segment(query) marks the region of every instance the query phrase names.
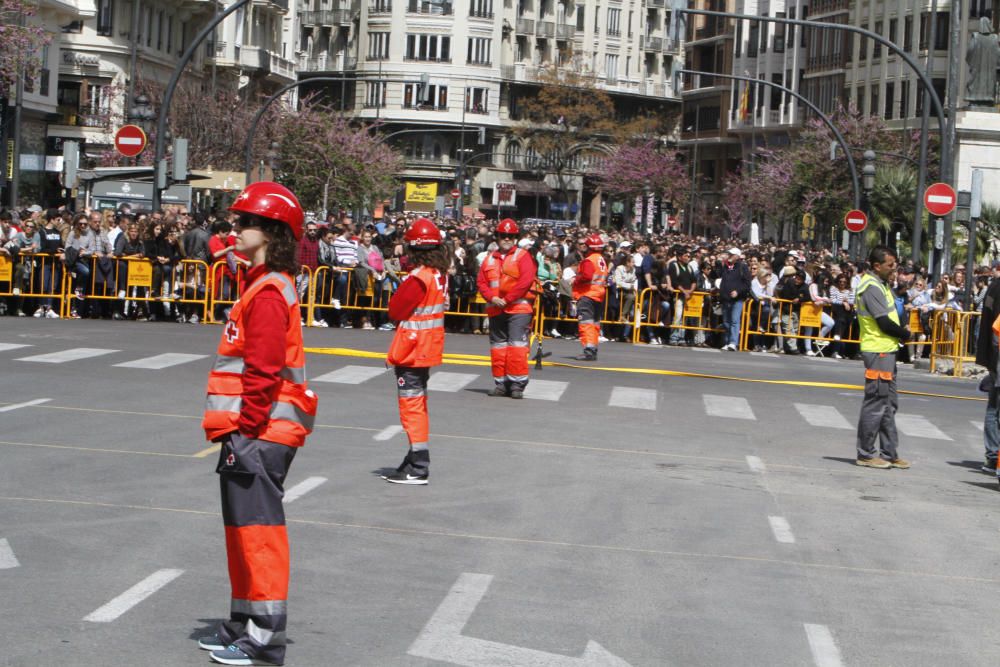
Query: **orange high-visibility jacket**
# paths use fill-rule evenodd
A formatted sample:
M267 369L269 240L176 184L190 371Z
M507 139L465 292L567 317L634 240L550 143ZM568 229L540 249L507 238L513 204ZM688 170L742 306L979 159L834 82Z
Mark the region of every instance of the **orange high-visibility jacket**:
M581 263L581 268L586 261L593 265L594 270L590 280L582 280L579 273L572 287L572 295L575 300L585 296L595 301L604 302L607 287L608 269L607 264L602 254L598 252L591 252Z
M285 274L270 271L247 288L233 307L221 337L215 362L208 379L206 408L202 424L208 440L214 440L238 429L243 389L245 330L244 311L255 295L266 286L273 285L281 292L289 308L288 323L285 334L285 366L280 372L282 380L271 408L269 421L259 439L295 447L302 446L307 435L312 431L318 402L316 395L307 388L299 306L293 280Z
M419 280L425 287L424 297L408 319L399 322L387 356L388 363L395 366L420 367L429 367L441 364L444 342L444 320L446 289L445 280L437 270L426 266L422 266L410 272L406 279Z
M484 261L480 269L487 284L491 289L496 290L498 295L505 299L520 279L520 269L519 264L526 251L521 248L516 248L498 260L497 253L490 253ZM534 283L527 293L521 298L509 303L502 309L487 303L487 315L492 316L502 313L534 313L533 303L536 297L536 287Z

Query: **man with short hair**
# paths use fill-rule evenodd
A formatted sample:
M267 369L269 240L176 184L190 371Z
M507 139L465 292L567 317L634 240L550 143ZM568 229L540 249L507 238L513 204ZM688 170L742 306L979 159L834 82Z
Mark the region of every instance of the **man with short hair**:
M896 359L899 345L908 341L911 335L909 330L901 325L889 281L897 268L897 256L893 250L885 246L876 246L870 252L868 261L871 268L861 277L855 298L861 337L860 347L865 367L865 386L857 433L857 466L884 469L892 468L907 469L910 463L898 457L898 436L895 423L895 414L898 408L896 381ZM881 457L875 445L876 436L880 439Z
M686 344L686 327L697 327L699 323L698 318L684 317L685 304L688 302L695 290L695 278L689 269L690 253L685 246L675 246L673 253L675 258L668 264L667 272L671 286L677 291L674 301L674 308L668 345L680 346ZM699 332L703 340L704 333L696 330L696 344Z
M727 255L720 268L721 278L719 293L722 309L723 328L726 341L721 350L736 351L739 345L739 333L744 301L751 292L751 278L749 269L742 259L742 251L737 247L733 247L728 250Z
M988 373L980 385L981 389L988 392L988 396L984 421L984 439L985 459L982 468L985 472L996 474L998 457L1000 449L1000 424L998 424L998 397L1000 390L998 386L998 340L993 331L993 325L1000 313L1000 259L993 262L990 282L983 302L976 348L976 363L986 368Z

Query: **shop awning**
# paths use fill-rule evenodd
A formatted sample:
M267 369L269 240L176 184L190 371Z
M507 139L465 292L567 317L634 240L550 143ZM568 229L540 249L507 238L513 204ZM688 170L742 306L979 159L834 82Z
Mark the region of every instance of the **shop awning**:
M524 194L529 195L539 195L546 196L552 194L553 190L545 181L515 179L514 183L518 195Z

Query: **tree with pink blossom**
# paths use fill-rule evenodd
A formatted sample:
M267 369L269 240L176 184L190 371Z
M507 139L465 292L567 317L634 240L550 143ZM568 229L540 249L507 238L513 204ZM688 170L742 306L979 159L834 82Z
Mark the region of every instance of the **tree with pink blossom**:
M673 202L675 207L686 206L690 188L690 179L685 165L672 150L664 150L653 140L640 143L627 143L619 146L609 155L600 162L594 177L600 189L608 194L630 200L648 193Z
M32 18L36 13L38 7L24 0L0 0L0 98L12 98L20 75L31 80L39 73L42 48L49 40L42 28L33 24Z

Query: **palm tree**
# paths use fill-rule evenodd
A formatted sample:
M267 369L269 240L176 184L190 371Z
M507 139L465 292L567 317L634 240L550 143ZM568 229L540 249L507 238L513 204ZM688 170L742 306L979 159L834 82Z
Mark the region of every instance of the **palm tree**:
M977 223L976 244L976 260L988 256L992 261L1000 256L1000 206L990 203L983 203L981 209L981 216ZM966 260L967 243L962 245L956 245L953 251L953 264L964 264Z
M903 164L887 164L876 172L874 187L869 197L873 225L866 238L869 245L873 242L886 242L890 245L895 245L895 230L901 231L901 238L909 242L916 194L916 173L910 166Z

